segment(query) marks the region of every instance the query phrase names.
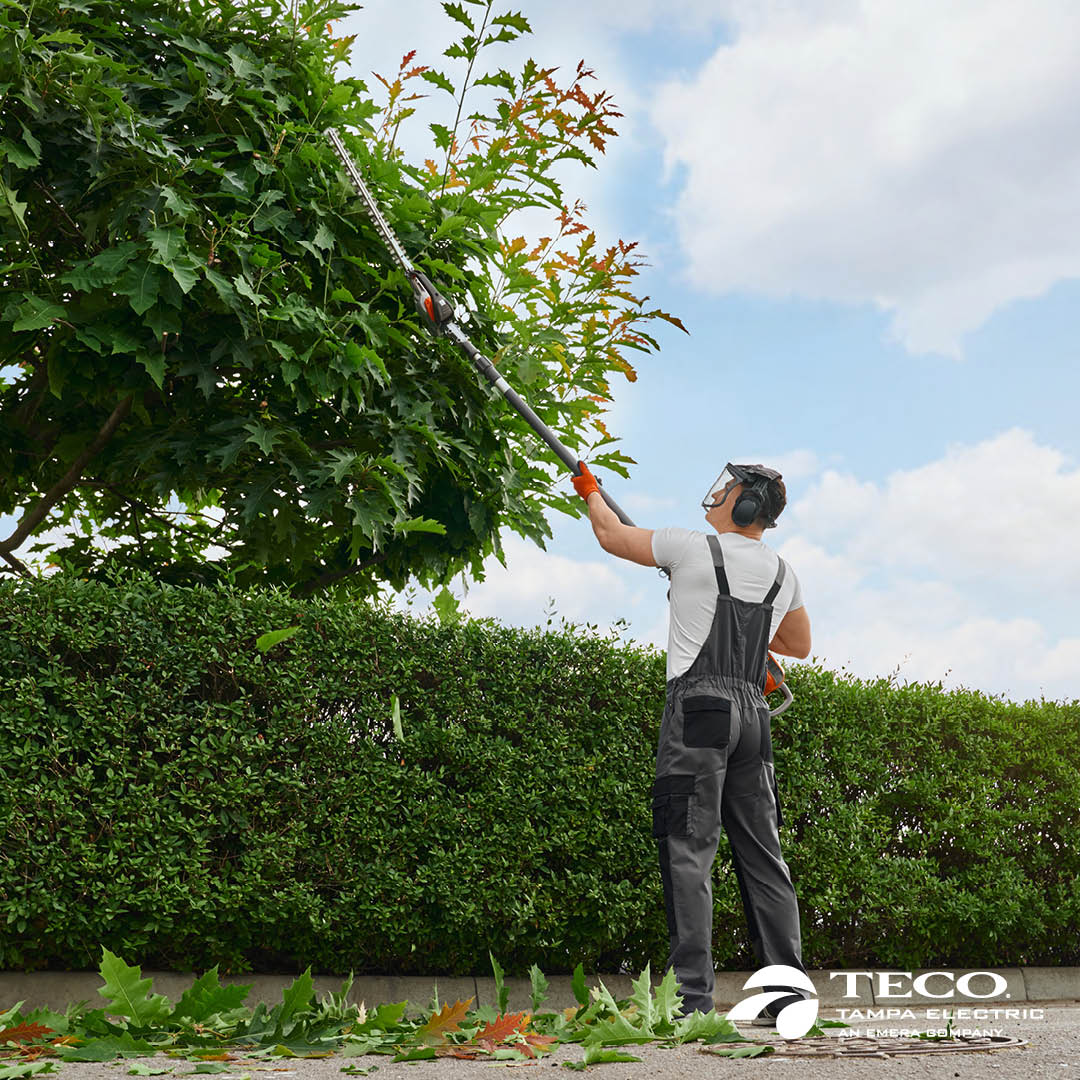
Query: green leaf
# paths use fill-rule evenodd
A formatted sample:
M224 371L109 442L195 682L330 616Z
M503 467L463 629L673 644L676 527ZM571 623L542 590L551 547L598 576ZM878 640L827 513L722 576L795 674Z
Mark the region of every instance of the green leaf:
M278 1024L279 1030L284 1030L284 1026L298 1012L304 1009L312 999L314 995L314 985L309 966L304 973L298 976L290 986L283 991L283 999Z
M647 963L638 980L631 982L633 992L631 998L632 1003L637 1006L637 1015L640 1019L639 1023L642 1030L652 1032L654 1024L658 1018L653 999L651 987L651 964Z
M326 250L330 250L334 247L335 241L334 235L324 223L320 223L312 242L317 246Z
M776 1052L772 1045L763 1043L755 1043L739 1047L721 1047L707 1046L702 1048L702 1052L730 1058L751 1058Z
M111 277L116 275L129 264L131 260L139 250L139 245L132 241L125 241L96 255L90 264Z
M100 287L112 278L94 266L92 262L79 262L59 278L61 283L70 285L79 292L90 292Z
M4 181L0 178L0 192L3 196L3 205L8 212L18 223L24 235L28 234L25 220L25 214L28 204L17 200L17 192L7 187Z
M147 234L153 249L159 257L161 263L167 266L184 248L184 236L183 231L177 228L155 228Z
M112 1061L119 1057L144 1057L156 1053L159 1049L144 1039L135 1039L130 1032L125 1031L119 1036L113 1035L91 1039L85 1043L77 1046L69 1045L59 1047L57 1052L60 1059L66 1062L105 1062Z
M672 1039L677 1044L720 1036L739 1035L732 1022L712 1009L707 1014L696 1010L676 1022Z
M233 278L233 282L236 292L250 300L258 306L268 303L266 297L255 293L251 284L245 275L242 273Z
M143 322L153 330L153 339L160 342L162 334L180 334L180 315L174 308L163 307L160 303L148 311L143 317Z
M62 44L81 45L85 44L84 39L78 34L72 31L64 30L55 31L36 39L37 44L53 43Z
M173 1010L166 996L149 993L153 982L150 978L140 979L140 966L129 966L103 946L103 957L98 971L106 984L97 991L107 1001L107 1011L115 1016L129 1019L133 1028L151 1028L167 1019Z
M493 73L489 73L475 80L473 85L487 85L499 87L505 89L511 94L516 94L517 90L516 82L513 76L508 72L500 68L499 70Z
M640 1062L640 1058L623 1052L605 1048L601 1045L591 1044L585 1044L582 1063L565 1063L566 1067L580 1071L591 1065L605 1063Z
M249 431L248 441L257 445L266 457L271 457L276 443L281 436L280 432L265 424L255 421L244 423L244 430Z
M202 269L208 281L213 285L219 296L226 305L232 306L236 299L236 293L231 282L226 277L210 267L206 267Z
M395 737L400 741L404 741L404 737L401 719L400 702L397 694L392 695L391 710L391 715L392 725Z
M183 219L194 211L193 205L185 200L170 186L163 186L159 190L166 208Z
M432 607L435 611L441 626L456 624L461 619L460 603L447 588L444 587L432 602ZM506 1007L504 997L507 992L502 989L502 972L493 956L491 956L500 1003L500 1010L504 1012Z
M190 986L181 997L171 1018L174 1022L182 1017L200 1023L216 1013L224 1013L240 1007L251 989L251 985L230 984L224 987L220 984L217 964Z
M443 2L442 7L445 13L451 18L467 28L471 33L475 33L475 26L472 20L460 4L449 2Z
M589 996L586 986L583 966L580 962L575 968L572 975L572 990L575 1000L582 1006L588 1005L589 1001Z
M6 138L0 138L0 158L5 158L18 168L25 169L30 168L37 164L38 158L27 148Z
M40 159L41 145L37 138L33 135L23 122L20 120L20 126L22 133L24 143L29 147L33 155L36 163Z
M678 989L678 982L673 968L669 968L663 977L655 992L656 1011L654 1015L665 1023L670 1025L676 1023L675 1015L681 1008L684 999Z
M260 652L266 652L275 645L294 636L300 629L299 625L287 628L281 629L268 632L261 635L257 638L255 643L257 648Z
M36 1062L17 1062L13 1065L0 1065L0 1080L16 1080L20 1077L29 1077L36 1076L41 1072L59 1072L55 1062L44 1061Z
M421 72L421 77L425 80L454 95L456 94L456 90L453 84L448 77L437 71L429 69L429 70Z
M407 1006L407 1001L398 1003L385 1003L377 1005L373 1011L369 1013L364 1023L353 1026L352 1030L354 1034L363 1035L381 1031L389 1031L397 1027L405 1013Z
M41 329L52 324L56 319L61 318L65 315L65 308L61 305L30 294L17 309L18 317L12 325L12 332Z
M504 972L489 949L489 956L493 971L496 989L497 1007L500 1014L506 1014L508 1004L509 992L504 983ZM452 611L457 612L458 603L444 586L434 605L438 611L437 602L445 597L454 602ZM440 623L446 623L440 612Z
M396 1056L392 1058L392 1062L405 1062L434 1059L436 1056L435 1047L422 1047L420 1048L414 1048L403 1052L399 1052Z
M452 134L449 128L437 123L432 123L428 125L434 136L436 147L444 150L449 148L452 143Z
M117 292L128 296L130 305L137 314L142 315L157 301L161 283L158 266L149 262L140 264L136 263L130 266L116 283L115 288Z
M654 1041L656 1037L652 1031L643 1031L633 1025L627 1017L616 1011L614 1016L599 1020L590 1026L584 1041L586 1045L620 1045L634 1043L642 1044Z
M538 1012L542 1003L546 999L549 983L538 966L534 963L530 969L531 993L531 1006L534 1013Z
M506 13L506 14L494 17L491 21L492 25L502 25L507 26L518 31L519 34L527 34L531 33L531 29L530 25L524 16L520 13Z
M165 355L160 350L150 351L139 349L136 353L136 359L145 369L159 389L162 389L165 369Z
M545 370L542 363L532 351L521 351L517 366L517 370L519 377L524 385L533 385L544 374Z
M423 518L414 518L395 523L395 531L403 533L420 532L435 533L441 535L446 535L446 528L444 524L436 520Z

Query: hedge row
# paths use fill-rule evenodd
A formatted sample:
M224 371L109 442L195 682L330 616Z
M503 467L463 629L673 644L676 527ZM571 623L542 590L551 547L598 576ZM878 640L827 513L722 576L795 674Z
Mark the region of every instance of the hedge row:
M648 804L664 686L663 655L566 624L558 631L510 629L488 620L439 625L373 603L294 599L280 591L161 587L136 573L104 583L64 576L0 587L0 969L94 969L103 946L152 968L269 971L447 974L486 973L490 949L509 971L634 970L667 958L666 926ZM813 967L1053 964L1080 963L1080 731L1077 704L1010 704L973 692L855 680L807 665L789 670L797 703L773 724L786 856L799 893L806 964ZM720 969L755 966L725 839L714 870L714 959ZM259 635L288 626L299 630L263 653L255 644ZM400 736L391 711L395 694L400 704Z

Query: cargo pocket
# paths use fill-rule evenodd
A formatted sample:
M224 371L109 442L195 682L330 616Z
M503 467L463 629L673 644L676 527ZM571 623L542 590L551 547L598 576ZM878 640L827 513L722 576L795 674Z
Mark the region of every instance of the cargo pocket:
M673 836L691 836L690 817L690 799L694 790L694 774L667 774L656 779L653 784L652 815L652 836L658 838Z
M783 824L784 820L779 800L775 768L771 762L766 765L767 777L774 801L778 828Z
M770 763L774 761L774 756L771 738L771 719L768 708L758 710L758 712L761 734L761 739L760 743L762 760Z
M683 742L688 747L724 749L730 741L731 718L731 701L722 698L707 696L686 697L683 701L684 727Z
M784 823L784 819L779 801L777 784L774 771L772 779L772 788L776 809L778 827Z

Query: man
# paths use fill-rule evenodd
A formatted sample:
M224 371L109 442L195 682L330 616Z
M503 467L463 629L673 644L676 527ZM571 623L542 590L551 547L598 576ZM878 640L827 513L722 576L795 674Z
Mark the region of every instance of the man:
M779 963L803 970L798 905L788 868L780 852L778 826L782 819L777 796L768 708L763 694L769 650L802 659L810 654L810 626L795 573L761 539L765 528L773 527L787 500L781 474L759 465L728 465L702 502L710 533L674 528L651 530L624 525L604 501L589 470L580 462L581 475L573 478L574 487L585 500L596 537L606 552L642 565L669 568L671 577L666 699L658 745L652 805L671 948L665 969L674 967L683 997L683 1014L713 1009L711 870L722 825L727 834L758 967ZM754 1023L771 1024L782 1007L804 995L788 986L772 986L761 989L791 990L793 996L770 1003Z

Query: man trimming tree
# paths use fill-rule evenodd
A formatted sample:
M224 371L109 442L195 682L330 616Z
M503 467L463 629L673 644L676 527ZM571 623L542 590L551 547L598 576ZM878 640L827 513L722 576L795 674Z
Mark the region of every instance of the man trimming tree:
M787 500L781 474L760 465L728 465L702 502L711 533L673 527L651 530L625 525L605 503L589 470L580 462L581 475L573 478L575 489L585 499L595 535L604 551L644 566L669 568L671 576L666 698L659 738L652 803L652 833L657 840L671 950L664 970L673 967L681 989L684 1014L713 1008L711 871L722 825L727 834L758 967L780 963L802 970L799 912L789 870L780 852L778 826L782 821L777 795L768 706L763 695L768 651L804 659L811 649L810 625L795 573L761 538L765 528L773 527ZM792 997L772 1002L755 1022L769 1023L788 1002L803 995L795 990Z

